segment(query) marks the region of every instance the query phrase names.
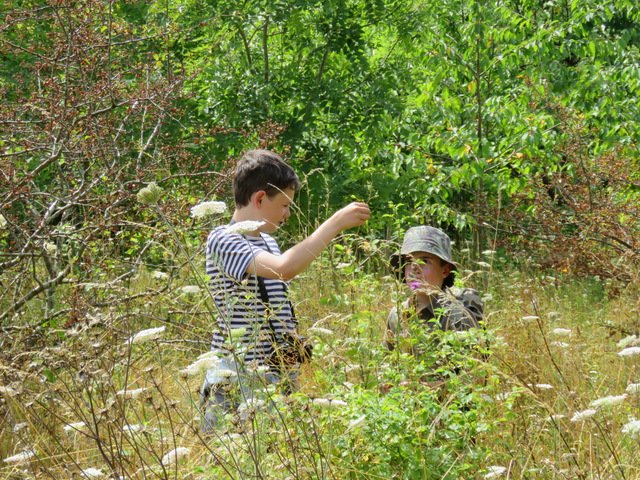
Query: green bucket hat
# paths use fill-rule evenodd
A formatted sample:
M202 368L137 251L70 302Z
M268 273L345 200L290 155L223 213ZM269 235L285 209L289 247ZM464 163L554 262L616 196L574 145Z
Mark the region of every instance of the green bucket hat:
M437 228L429 226L417 226L407 230L404 237L400 252L391 256L390 262L394 272L400 280L404 279L404 270L403 266L405 257L415 252L426 252L434 255L446 262L452 265L452 272L444 281L444 287L449 287L453 285L454 277L454 272L457 268L457 264L453 260L451 254L451 241L448 235L441 230Z

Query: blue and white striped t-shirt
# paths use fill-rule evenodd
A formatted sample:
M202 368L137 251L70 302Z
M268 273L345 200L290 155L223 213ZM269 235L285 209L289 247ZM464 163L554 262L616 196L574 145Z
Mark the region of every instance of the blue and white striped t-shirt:
M233 339L233 344L240 347L239 356L247 362L257 360L261 365L273 350L271 329L267 317L267 309L262 302L257 277L246 273L249 264L260 251L268 251L275 255L281 255L277 242L269 235L264 233L257 237L245 236L235 233L226 233L226 226L221 226L214 229L208 236L206 251L206 271L210 278L210 287L217 310L216 327L212 341L212 350L227 354L230 343L229 329L245 328L246 332L242 337ZM287 295L287 285L284 281L264 278L264 282L269 299L270 318L277 334L296 329L296 324Z

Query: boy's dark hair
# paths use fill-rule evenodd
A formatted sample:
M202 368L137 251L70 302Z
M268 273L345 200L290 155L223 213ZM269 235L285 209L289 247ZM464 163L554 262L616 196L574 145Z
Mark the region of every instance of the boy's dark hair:
M251 195L257 191L264 190L270 198L288 187L297 192L301 185L298 177L294 170L282 160L280 156L268 150L259 149L247 151L242 157L237 164L233 182L233 191L235 204L240 207L245 206L250 202Z

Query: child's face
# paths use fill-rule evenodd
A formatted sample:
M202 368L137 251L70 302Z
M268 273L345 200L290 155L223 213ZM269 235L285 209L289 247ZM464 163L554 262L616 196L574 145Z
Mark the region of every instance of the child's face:
M263 219L266 223L260 230L266 233L272 233L278 229L290 216L290 208L293 202L295 190L288 188L271 197L265 195L262 199L261 207L261 212Z
M445 278L448 276L451 270L451 265L445 262L442 262L440 258L432 254L425 252L414 252L408 256L406 264L404 268L405 281L411 290L415 290L422 289L428 286L441 288Z

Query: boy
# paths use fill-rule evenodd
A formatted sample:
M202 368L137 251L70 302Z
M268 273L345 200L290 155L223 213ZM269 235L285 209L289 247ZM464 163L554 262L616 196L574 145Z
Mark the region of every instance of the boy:
M366 203L354 202L337 211L306 239L282 253L271 235L289 218L294 195L301 186L297 175L277 154L266 150L253 150L245 153L237 165L233 182L235 209L230 226L216 227L208 236L206 252L206 268L217 313L217 328L213 336L212 349L221 359L218 366L208 371L201 392L201 401L207 404L203 428L205 432L215 426L220 410L228 410L242 400L253 398L255 376L246 375L247 371L264 371L266 383L276 383L282 380L295 379L297 369L295 363L286 369L273 364L274 353L285 341L287 334L296 334L297 321L287 295L288 282L305 269L342 230L363 225L369 217L370 211ZM233 387L239 383L241 391L240 399L234 397Z
M400 253L391 256L391 265L398 278L404 281L411 293L410 298L401 304L400 313L395 306L388 315L385 342L389 349L395 349L398 337L408 337L407 321L416 321L430 329L437 325L440 329L460 331L478 327L483 315L483 305L478 292L472 289L453 289L456 264L451 257L451 240L443 231L431 226L411 227L405 234Z

